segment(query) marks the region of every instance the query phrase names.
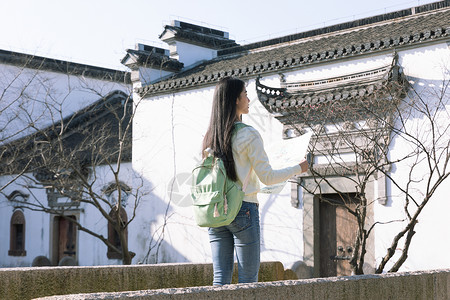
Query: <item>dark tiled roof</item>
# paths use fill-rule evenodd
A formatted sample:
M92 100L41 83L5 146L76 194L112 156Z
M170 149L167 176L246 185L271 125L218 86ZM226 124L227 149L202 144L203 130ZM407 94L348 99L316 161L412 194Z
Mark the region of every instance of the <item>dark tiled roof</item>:
M163 32L160 36L160 38L168 31L172 32L178 40L186 40L190 43L194 42L198 44L216 49L223 49L238 46L233 39L232 41L225 36L225 32L209 28L187 23L177 21L178 26L169 25L165 25L165 28Z
M139 64L145 67L151 67L163 70L178 72L183 68L183 63L179 62L178 60L172 59L165 55L161 55L153 52L143 50L139 50L127 49L127 54L122 61L123 64L129 56L134 56Z
M0 50L0 63L9 64L25 68L30 68L40 70L46 70L61 73L72 75L76 75L95 78L99 78L105 80L130 83L130 76L128 72L110 69L94 66L76 63L39 56L27 54L4 50Z
M393 12L352 21L329 26L308 31L258 42L226 49L219 51L218 56L245 51L278 44L285 43L320 35L322 34L326 34L348 29L364 26L385 21L392 20L416 14L449 6L449 1L440 1L416 7Z
M127 94L120 91L114 91L89 106L39 131L7 144L0 145L0 174L16 174L26 169L27 173L35 171L43 166L39 149L40 144L53 145L48 148L48 160L58 164L59 160L67 162L70 157L82 165L105 164L106 159L112 161L118 158L119 149L118 142L119 134L126 137L123 145L122 162L131 162L132 148L132 127L126 128L130 124L132 109L132 102ZM63 144L64 151L63 159L57 149L58 141ZM64 132L61 136L61 124L64 124ZM127 128L127 132L119 132ZM121 127L118 126L120 121L122 122ZM128 109L123 109L126 104ZM122 116L125 111L126 115Z
M396 49L422 43L431 42L442 39L450 39L450 1L443 1L439 4L446 7L440 9L427 11L422 13L354 28L347 28L331 33L324 33L313 37L301 38L295 41L291 45L281 44L257 51L251 52L240 52L227 57L220 57L202 64L192 69L176 74L172 77L163 81L137 89L141 96L164 93L168 93L178 90L188 89L198 85L213 84L220 78L225 76L254 77L260 74L279 72L321 62L332 61L338 59L383 51ZM421 7L415 11L425 10Z

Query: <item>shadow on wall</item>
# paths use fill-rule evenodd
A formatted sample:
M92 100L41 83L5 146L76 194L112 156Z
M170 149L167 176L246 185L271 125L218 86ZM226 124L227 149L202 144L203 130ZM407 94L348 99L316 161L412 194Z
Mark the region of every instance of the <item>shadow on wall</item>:
M399 107L399 111L402 117L396 119L396 128L401 128L402 133L407 128L409 134L411 134L411 138L406 137L402 137L395 133L391 134L390 149L389 154L392 161L399 159L403 162L409 162L405 157L405 151L414 152L420 143L425 147L436 148L439 153L443 154L445 152L439 152L440 143L444 143L444 148L447 148L445 135L449 134L448 129L440 126L448 122L448 108L450 104L450 94L448 91L448 86L450 79L447 69L447 77L443 80L430 80L423 78L408 76L406 78L410 85L406 96ZM395 187L390 180L387 180L386 189L386 194L390 195L387 200L385 206L392 207ZM391 174L404 172L404 168L398 168L399 164L393 164L389 166ZM424 171L416 168L420 174ZM401 120L407 121L402 125ZM414 167L411 162L411 171ZM434 128L434 133L430 128ZM438 129L440 127L443 131Z
M138 241L136 246L139 248L135 250L137 256L133 258L133 264L153 264L162 263L185 262L189 262L186 256L177 250L166 240L173 239L171 232L177 229L176 226L183 225L188 228L189 224L179 224L179 222L172 220L177 214L172 206L175 200L167 201L158 196L153 191L144 196L139 205L142 207L137 209L137 218L132 222L142 222L134 224L133 228L137 231L131 235L129 231L129 237L134 238ZM142 177L143 182L143 186L150 187L154 187L153 183ZM151 188L152 191L156 189Z

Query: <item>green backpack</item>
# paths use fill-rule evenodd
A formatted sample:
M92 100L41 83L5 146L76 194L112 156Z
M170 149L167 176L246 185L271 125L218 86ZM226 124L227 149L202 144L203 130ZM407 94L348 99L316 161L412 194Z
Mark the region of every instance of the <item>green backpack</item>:
M207 147L208 156L204 158L200 164L193 169L192 174L191 196L193 200L194 217L197 224L202 227L217 227L229 225L233 221L240 210L245 193L244 192L248 182L249 176L245 179L244 184L242 189L234 182L227 177L225 168L223 162L220 158L214 156L211 149ZM240 129L249 125L242 123L236 123L234 129L233 135Z

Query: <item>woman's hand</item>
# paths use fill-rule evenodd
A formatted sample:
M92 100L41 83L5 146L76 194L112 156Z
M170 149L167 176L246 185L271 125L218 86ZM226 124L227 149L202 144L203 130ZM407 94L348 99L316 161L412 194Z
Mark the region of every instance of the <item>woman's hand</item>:
M303 159L299 164L301 167L302 173L307 172L309 168L308 163L306 159Z

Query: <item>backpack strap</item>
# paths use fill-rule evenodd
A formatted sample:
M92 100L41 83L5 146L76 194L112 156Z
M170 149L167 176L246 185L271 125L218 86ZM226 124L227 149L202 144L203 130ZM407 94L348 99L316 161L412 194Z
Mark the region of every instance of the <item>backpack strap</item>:
M240 129L245 127L249 127L250 126L242 122L236 122L234 125L233 131L235 131L232 133L236 134L236 132Z

